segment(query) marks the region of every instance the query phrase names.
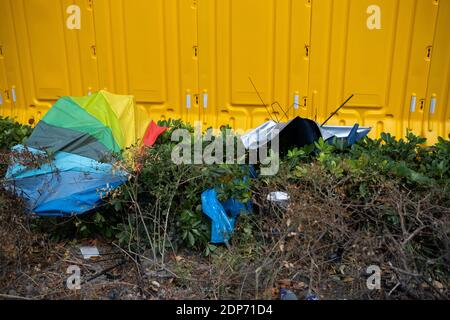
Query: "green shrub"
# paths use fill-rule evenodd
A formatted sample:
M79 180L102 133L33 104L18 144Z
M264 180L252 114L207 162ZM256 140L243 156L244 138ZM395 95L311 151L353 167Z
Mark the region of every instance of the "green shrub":
M203 250L207 254L215 248L209 244L210 234L210 220L202 213L201 198L202 192L213 187L217 189L219 200L234 198L245 203L250 202L249 183L244 177L249 173L240 165L206 165L176 164L172 162L171 157L172 150L175 145L168 136L161 136L162 143L157 143L151 148L147 148L139 157L139 171L135 173L133 179L121 189L121 194L110 201L111 205L118 211L127 216L127 222L120 225L120 232L116 235L122 244L134 243L137 247L143 248L151 245L156 253L160 253L168 249L176 249L182 247L198 250Z
M17 144L23 143L24 139L31 135L32 130L31 126L23 125L9 118L0 117L0 151L4 151L8 150L12 147Z

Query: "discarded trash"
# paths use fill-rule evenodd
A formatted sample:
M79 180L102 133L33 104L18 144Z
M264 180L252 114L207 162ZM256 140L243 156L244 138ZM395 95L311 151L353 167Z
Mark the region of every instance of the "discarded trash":
M153 121L151 121L144 136L143 142L145 146L153 146L159 136L167 130L169 128L159 126Z
M288 194L284 192L275 191L277 192L272 192L267 196L267 200L273 202L281 202L288 201L290 198Z
M266 145L278 137L279 149L280 154L285 154L290 150L294 148L300 148L313 143L321 138L328 142L334 138L346 139L349 145L353 144L364 137L370 132L371 128L365 127L359 128L358 123L353 126L322 126L311 120L297 117L285 123L277 123L272 120L266 122L252 130L241 136L241 140L245 148L249 150L255 150Z
M216 192L213 188L202 193L201 197L202 201L202 209L205 214L212 220L211 241L213 243L223 243L229 240L230 236L234 229L235 219L237 217L228 217L221 203L218 201Z
M128 180L128 174L123 171L114 169L113 165L106 163L101 163L92 159L65 152L57 152L51 162L43 164L38 168L29 168L20 164L16 164L8 168L6 176L6 188L15 192L25 200L28 210L32 213L43 216L61 216L85 213L94 209L100 204L105 195ZM45 156L45 152L32 148L19 145L12 148L13 152L19 155L25 152L31 153L35 156Z
M320 300L318 296L317 295L313 293L309 293L306 298L306 300Z
M330 114L330 116L320 125L321 127L325 125L332 117L338 113L338 111L344 107L346 103L348 103L354 96L354 94L350 94L352 95L348 97L334 112Z
M154 292L158 292L161 286L159 282L155 281L152 281L150 285L150 287Z
M82 246L84 247L80 247L81 254L83 255L83 258L87 260L95 257L99 257L100 255L98 248L94 246L95 247L87 246Z
M111 163L117 154L120 158L122 150L136 142L134 114L134 100L132 96L114 95L103 90L90 96L80 97L64 97L58 100L37 125L25 146L19 145L12 149L18 152L18 157L22 157L20 152L35 155L53 155L53 160L39 167L30 168L21 165L21 158L8 168L5 187L13 191L24 199L30 212L41 216L65 216L85 213L97 208L102 202L104 197L114 189L128 180L128 174L124 171L114 168Z
M271 121L266 122L255 128L250 131L241 137L241 140L245 148L248 149L254 150L259 148L259 141L269 141L271 137L271 133L273 128L277 126L276 122L271 120Z
M320 127L321 133L324 140L328 140L334 137L341 139L345 139L348 140L349 145L353 144L358 141L364 138L372 129L368 127L360 127L356 124L355 126L326 126ZM352 130L354 130L356 125L356 133L352 134Z
M285 123L278 124L277 128L279 131L279 151L280 155L287 154L288 151L294 148L300 148L318 141L321 136L321 134L317 123L309 119L299 118L301 117L297 117Z
M290 196L285 192L276 191L268 194L267 199L271 204L272 206L280 208L284 210L288 208ZM269 210L271 210L270 207Z
M248 149L257 149L268 144L276 138L278 138L279 148L280 154L284 154L289 150L296 147L299 148L312 143L320 138L321 134L318 125L312 120L297 117L285 123L278 123L271 121L265 123L253 130L242 136L241 140L244 146Z
M224 243L228 241L233 233L236 219L239 214L251 212L251 203L250 201L245 205L235 199L231 199L223 203L219 202L215 189L210 189L203 192L201 196L203 212L212 220L211 228L211 243Z
M283 288L281 288L280 291L280 296L281 300L298 300L297 296L290 290Z

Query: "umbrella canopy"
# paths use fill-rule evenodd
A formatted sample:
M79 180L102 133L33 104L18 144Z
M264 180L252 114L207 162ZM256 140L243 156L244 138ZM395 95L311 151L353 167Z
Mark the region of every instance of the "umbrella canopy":
M101 91L90 96L78 97L64 97L58 100L37 125L26 145L40 150L63 151L88 157L99 161L103 159L105 155L118 154L125 148L136 142L135 119L135 108L133 96L117 95L105 91Z
M7 169L7 187L24 198L30 211L35 214L47 216L61 216L85 213L95 209L102 204L102 199L113 189L127 181L128 173L115 167L113 163L116 156L120 157L123 150L136 142L135 123L135 104L132 96L116 95L105 91L101 91L90 96L80 97L64 97L58 100L37 125L25 146L20 145L13 147L13 152L17 154L17 161ZM42 164L37 168L22 165L20 159L24 153L40 156L51 155L51 161Z

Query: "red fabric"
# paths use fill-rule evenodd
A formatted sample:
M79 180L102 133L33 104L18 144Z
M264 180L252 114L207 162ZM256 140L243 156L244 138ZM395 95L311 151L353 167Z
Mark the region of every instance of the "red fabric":
M159 126L153 121L151 121L144 136L143 142L145 146L152 147L155 142L160 135L165 132L168 128Z

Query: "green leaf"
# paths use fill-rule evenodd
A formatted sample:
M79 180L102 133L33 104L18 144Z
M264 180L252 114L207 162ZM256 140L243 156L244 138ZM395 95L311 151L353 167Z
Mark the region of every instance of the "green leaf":
M192 233L190 232L188 232L188 237L189 245L192 247L194 247L195 243L195 239Z

